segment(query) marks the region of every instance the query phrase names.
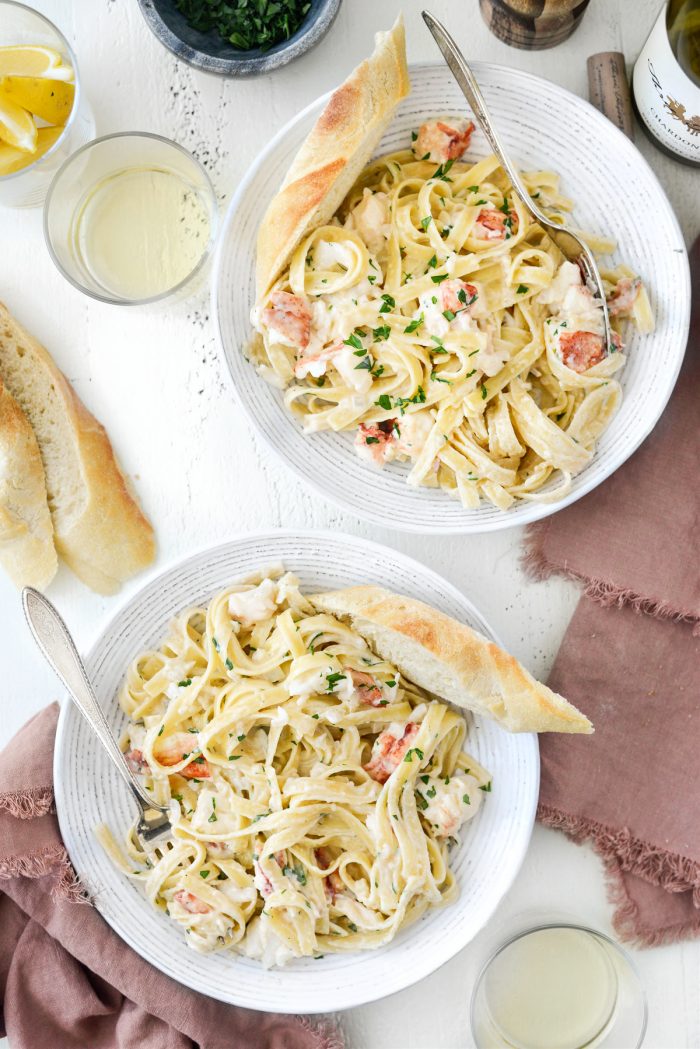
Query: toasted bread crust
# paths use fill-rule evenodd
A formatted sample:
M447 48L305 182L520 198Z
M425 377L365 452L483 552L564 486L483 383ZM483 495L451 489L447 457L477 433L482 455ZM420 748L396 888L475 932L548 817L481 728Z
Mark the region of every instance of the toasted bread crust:
M540 683L513 657L469 627L416 600L393 594L379 587L361 586L313 596L309 599L319 609L351 619L359 633L370 634L373 645L381 652L381 643L390 644L389 632L413 645L404 668L398 668L419 685L441 695L439 682L446 683L444 697L459 705L494 718L509 731L553 731L589 734L593 729L588 719L563 698Z
M52 581L57 569L57 558L53 538L53 529L48 505L44 471L36 438L29 421L0 378L0 563L18 587L31 586L43 589Z
M377 34L375 50L371 57L361 63L344 83L332 93L326 106L297 154L277 194L272 200L261 223L257 245L256 284L258 302L263 300L278 277L288 264L295 249L308 232L327 221L339 207L376 146L398 103L411 90L406 61L404 28L401 16L390 32Z

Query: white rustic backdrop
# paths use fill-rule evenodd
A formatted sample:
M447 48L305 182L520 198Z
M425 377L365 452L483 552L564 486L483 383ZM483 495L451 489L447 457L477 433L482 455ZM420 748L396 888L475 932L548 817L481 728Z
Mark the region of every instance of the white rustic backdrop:
M243 531L274 527L325 527L373 537L426 562L465 590L519 659L540 675L547 673L578 597L575 586L559 581L536 585L525 579L518 562L522 534L515 530L469 539L408 536L372 528L306 490L266 451L237 408L216 342L207 295L161 310L114 308L88 300L61 279L44 249L40 211L0 211L0 298L49 348L86 403L105 424L159 536L159 565ZM143 129L170 136L195 153L210 171L223 208L247 167L275 130L318 95L333 87L371 50L373 32L388 27L402 7L406 16L409 60L435 60L436 50L420 19L421 0L345 0L330 34L312 53L268 78L237 82L210 78L178 62L151 37L134 0L33 0L72 42L97 120L97 133ZM459 1049L472 1045L467 1022L471 986L488 946L525 914L556 910L610 931L602 868L594 853L538 826L523 870L497 918L473 945L419 986L341 1017L350 1049ZM523 67L587 97L586 56L599 50L621 49L632 63L661 5L659 0L593 0L580 30L566 43L551 51L528 53L505 47L487 31L475 0L431 0L430 9L450 27L468 56ZM634 953L650 999L648 1045L652 1049L700 1047L700 943L687 944ZM0 746L35 712L58 694L56 684L28 639L16 593L4 577L0 578L0 663L4 675L0 720ZM49 592L85 649L116 603L91 594L64 568ZM638 146L657 172L678 213L688 245L700 230L697 173L663 157L638 133Z

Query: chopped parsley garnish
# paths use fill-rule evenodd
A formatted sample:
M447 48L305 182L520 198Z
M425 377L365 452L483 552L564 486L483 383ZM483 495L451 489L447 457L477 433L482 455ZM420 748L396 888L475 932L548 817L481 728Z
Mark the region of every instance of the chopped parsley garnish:
M220 646L216 638L217 637L212 637L212 642L214 649L218 652L220 652Z
M437 374L435 370L431 370L430 377L431 381L435 381L450 385L452 385L452 380L447 380L449 379L442 378Z
M414 143L417 140L418 136L417 132L413 131L411 133L411 138Z
M297 864L293 866L284 866L282 870L282 875L290 875L296 878L300 885L304 886L307 882L306 872L301 864Z
M386 686L391 688L395 687L397 683L394 679L390 679L392 680L388 680L385 682Z
M431 177L435 179L440 179L447 182L451 182L452 180L446 177L452 166L455 161L451 159L442 164L441 163Z
M170 796L178 802L181 803L184 797L180 794L174 793Z
M187 678L178 682L178 687L187 687L191 685L192 684L192 680L191 678Z
M359 351L363 350L362 344L358 335L355 330L347 339L343 340L343 344L354 348L354 349Z
M175 6L193 28L202 33L214 31L227 43L240 50L247 51L257 48L264 52L282 41L290 39L299 30L311 7L309 0L257 0L253 3L243 0L176 0Z
M431 339L435 344L435 349L430 352L434 354L443 353L449 352L445 348L441 338L437 336L431 335Z
M354 370L366 370L371 371L374 363L370 355L366 353L362 358L358 364L356 365Z
M521 294L525 294L529 291L529 287L525 285L521 284L520 283L517 289L516 288L516 293L520 295Z
M427 797L431 798L435 797L437 792L435 787L433 786L428 789L426 793Z
M391 410L392 405L390 396L386 394L382 394L374 404L384 410Z
M486 386L483 382L481 385L481 393L482 399L486 399L488 395L488 391Z
M331 673L326 675L327 681L327 686L326 691L330 693L340 681L346 679L346 675L339 673ZM369 437L366 442L369 443L370 439Z
M266 811L258 814L251 819L251 823L255 823L265 817L271 815L271 809Z
M412 755L415 753L419 759L419 760L423 760L424 756L424 752L418 748L410 748L407 752L404 758L404 763L412 763Z
M434 254L429 260L427 264L426 271L431 268L437 268L437 258L435 254Z
M317 713L310 716L313 717L311 718L318 720L319 718L319 714Z
M161 736L164 730L164 725L161 725L157 735L160 736Z
M353 933L357 933L358 932L358 928L356 924L350 921L348 923L348 927Z
M212 798L212 812L208 819L208 822L212 823L217 821L216 808L216 798Z
M477 370L478 369L474 368L470 372L466 374L465 378L469 378L476 374Z
M239 735L238 736L237 738L238 742L242 742L246 738L246 734L244 733Z
M415 791L415 796L416 802L419 808L424 811L428 808L428 802L419 791Z
M374 285L376 281L376 275L368 275L367 279L370 284Z
M470 800L469 795L465 793L462 799L464 804L470 805Z
M432 221L432 214L421 219L420 224L424 231L428 231L427 230L429 226Z
M405 415L405 406L410 403L418 404L421 403L425 403L426 397L425 392L422 386L419 386L416 394L409 398L404 398L400 397L396 398L396 404L400 409L402 415Z
M419 317L410 322L408 326L404 330L404 334L409 334L415 332L422 324L424 320L424 315L421 313Z
M437 284L441 283L448 278L448 274L443 274L439 275L431 275L431 281Z
M391 334L390 326L386 324L373 329L373 333L374 341L383 341L388 340Z
M367 445L372 444L378 444L379 442L379 438L371 436L367 436L365 439L365 442Z
M201 870L199 873L201 878L205 879L207 878L210 872L209 870Z
M230 658L227 657L225 661L225 665L228 670L233 670L234 665Z
M381 297L382 301L382 305L379 310L379 313L387 313L391 311L396 305L395 300L393 297L385 293Z
M317 639L322 636L323 632L324 631L320 631L313 635L308 644L308 647L311 654L315 653L314 645Z
M480 789L485 792L491 792L492 790L492 784L490 780L487 784L480 786L479 790Z
M430 778L428 774L424 774L419 777L424 784L426 784L429 782L429 778Z

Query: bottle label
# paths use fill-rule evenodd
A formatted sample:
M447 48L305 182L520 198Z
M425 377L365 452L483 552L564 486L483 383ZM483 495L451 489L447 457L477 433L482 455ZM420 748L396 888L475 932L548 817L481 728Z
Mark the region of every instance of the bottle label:
M633 89L639 115L653 135L668 148L684 158L700 163L700 90L682 70L672 51L666 28L666 4L660 14L634 67L633 80Z

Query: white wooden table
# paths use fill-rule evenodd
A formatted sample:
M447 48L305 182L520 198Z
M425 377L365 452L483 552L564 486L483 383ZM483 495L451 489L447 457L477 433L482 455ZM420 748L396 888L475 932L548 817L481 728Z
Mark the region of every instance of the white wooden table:
M368 536L404 551L448 576L476 603L515 655L540 676L548 671L577 599L576 587L561 581L532 585L519 569L519 530L472 538L427 538L374 529L325 502L288 474L254 435L236 405L214 333L207 296L159 311L108 307L85 298L60 277L44 249L40 211L0 211L0 298L48 346L86 403L104 423L158 533L160 567L196 547L217 543L239 532L275 527L325 527ZM246 169L273 132L319 94L335 86L371 50L374 31L388 27L402 6L406 14L409 60L435 60L436 50L420 19L421 0L345 0L332 31L315 51L270 77L240 82L209 78L178 62L151 37L134 0L33 0L71 39L97 120L97 133L147 129L173 138L194 152L211 172L223 206ZM467 1011L474 978L488 945L525 913L554 909L610 931L602 867L592 850L569 843L562 835L537 826L523 870L495 920L471 946L419 986L341 1017L351 1049L431 1049L472 1046ZM637 57L661 0L593 0L581 27L570 41L551 51L527 53L504 46L487 31L475 0L432 0L432 10L451 27L468 56L529 69L587 97L586 56L597 51L622 47L629 61ZM700 942L635 953L650 1000L650 1024L646 1045L658 1049L700 1046ZM0 664L3 668L0 746L36 711L57 695L57 685L28 638L15 589L0 577ZM49 592L85 649L119 600L94 596L63 567ZM665 158L638 133L638 144L664 184L690 243L700 229L697 173Z

